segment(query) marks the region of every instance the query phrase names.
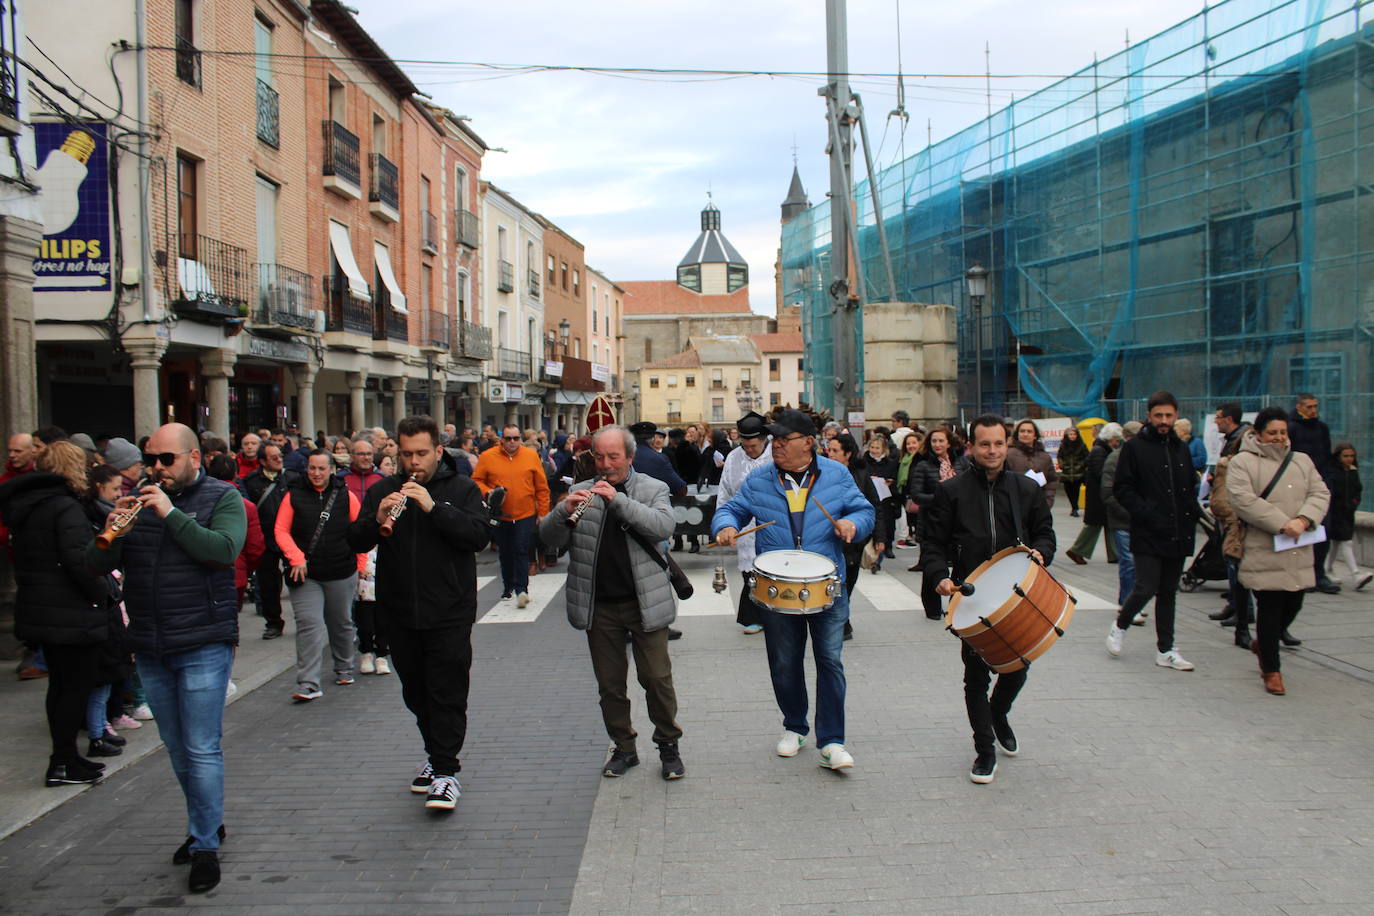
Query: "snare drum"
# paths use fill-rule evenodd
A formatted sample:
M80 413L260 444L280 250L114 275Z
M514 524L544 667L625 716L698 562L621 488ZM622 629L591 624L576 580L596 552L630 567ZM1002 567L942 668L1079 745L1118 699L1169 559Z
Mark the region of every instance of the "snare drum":
M947 628L966 643L995 671L1003 673L1022 669L1048 650L1062 635L1073 615L1077 599L1043 567L1032 560L1029 550L1019 546L1004 549L976 568L965 580L976 588L972 595L954 595L946 614Z
M833 606L842 586L838 577L836 564L823 555L803 550L774 550L757 555L749 579L750 597L756 604L783 614L805 615L822 612Z

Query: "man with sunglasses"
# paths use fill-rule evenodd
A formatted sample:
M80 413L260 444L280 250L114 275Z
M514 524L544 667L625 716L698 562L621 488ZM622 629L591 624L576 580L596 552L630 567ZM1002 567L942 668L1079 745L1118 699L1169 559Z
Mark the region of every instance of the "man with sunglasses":
M506 491L501 508L501 520L495 534L500 559L504 599L516 596L519 608L528 605L529 557L537 520L548 513L550 506L550 493L542 460L534 449L522 445L523 437L519 426L511 424L503 428L499 448L491 448L481 454L472 476L485 496L500 487Z
M229 483L208 477L201 468L201 452L196 434L184 424L163 425L149 438L143 460L152 482L136 494L121 498L106 522L142 503L136 522L107 550L88 547L87 563L103 573L122 568L124 601L129 618L127 643L135 655L138 672L173 769L185 795L189 824L187 839L173 854L174 864L190 863L189 890L199 894L214 888L221 880L217 851L225 834L223 825L224 773L221 740L224 702L238 636L234 563L245 542L247 520L241 496Z

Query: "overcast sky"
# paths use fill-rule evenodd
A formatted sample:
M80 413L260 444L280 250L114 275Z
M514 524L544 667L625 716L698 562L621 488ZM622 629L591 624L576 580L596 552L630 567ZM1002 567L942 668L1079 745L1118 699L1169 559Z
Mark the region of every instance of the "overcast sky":
M436 102L472 119L472 127L491 145L508 151L487 154L482 175L554 221L586 246L588 263L616 280L669 279L697 233L708 189L722 212L723 230L750 263L753 309L771 315L779 213L791 173L794 139L803 183L813 203L824 198L828 182L822 77L673 78L564 72L509 75L412 61L725 70L825 71L824 0L619 0L462 4L449 0L353 0L362 25ZM908 156L925 146L928 128L936 142L985 116L984 45L990 45L993 74L1068 74L1123 48L1127 39L1144 39L1200 11L1201 0L955 0L849 0L850 71L894 74L898 69L898 22L909 123L904 136ZM884 78L854 81L863 98L879 168L899 161L902 137L899 119L887 119L896 102L896 80ZM1042 78L993 80L994 109L1052 80ZM977 74L977 79L961 80L920 74Z

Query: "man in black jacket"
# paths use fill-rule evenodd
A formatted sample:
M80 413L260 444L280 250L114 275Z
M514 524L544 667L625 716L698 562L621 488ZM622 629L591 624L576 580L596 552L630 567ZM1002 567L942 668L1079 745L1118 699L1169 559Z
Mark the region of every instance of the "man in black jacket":
M294 471L285 469L282 448L274 443L265 443L259 447L259 468L241 479L241 489L258 508L258 516L265 540L265 548L256 568L257 588L259 614L266 620L262 638L268 640L280 637L285 629L281 601L283 584L282 555L276 543L274 529L277 512L288 489L300 476Z
M1122 446L1112 490L1114 498L1130 515L1130 543L1136 574L1135 587L1124 602L1106 641L1109 655L1120 656L1124 635L1137 613L1154 597L1157 641L1156 665L1182 671L1195 670L1174 646L1175 597L1185 561L1193 552L1195 528L1200 511L1196 496L1196 476L1188 449L1172 428L1177 417L1177 401L1168 391L1157 391L1147 402L1148 422L1139 434Z
M974 569L1004 548L1020 544L1030 548L1033 557L1046 566L1053 560L1056 544L1051 514L1039 485L1025 476L1003 472L1007 450L1007 430L999 417L987 414L974 420L969 434L971 467L937 487L934 501L922 511L921 558L923 577L938 579L937 594L948 598ZM1018 744L1008 721L1009 710L1027 679L1027 669L999 674L989 700L988 689L993 671L967 644L963 644L965 700L977 754L969 778L980 785L993 782L996 766L996 741L1010 757L1018 754Z
M1292 450L1308 455L1324 481L1330 476L1333 450L1329 428L1319 417L1319 400L1314 394L1302 393L1297 396L1295 407L1289 419L1289 433ZM1325 570L1325 564L1329 549L1329 540L1313 545L1313 554L1316 578L1316 589L1326 594L1335 594L1341 591L1340 585L1331 581Z
M462 790L456 776L467 725L467 705L472 654L471 637L477 607L476 554L489 544L489 516L480 491L470 477L458 475L454 460L440 445L437 424L428 415L404 418L397 426L401 472L372 486L347 537L352 550L362 553L378 547L375 579L377 599L390 641L391 657L401 681L404 702L416 718L429 759L411 783L411 792L426 794L426 808L452 811ZM395 520L392 536L383 538L380 526L403 501L406 509Z

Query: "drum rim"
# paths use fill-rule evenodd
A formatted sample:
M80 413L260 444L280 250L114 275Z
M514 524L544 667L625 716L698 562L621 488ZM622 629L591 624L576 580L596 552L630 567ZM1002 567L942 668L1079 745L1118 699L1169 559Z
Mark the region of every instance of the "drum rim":
M964 595L956 593L946 610L945 620L947 628L957 635L982 632L974 627L987 629L989 624L995 625L1005 617L1021 599L1013 593L984 618L976 620L973 624L956 629L953 624L955 611ZM1022 545L1013 545L999 551L987 560L979 564L966 580L976 583L976 578L985 567L989 567L1004 558L1018 553L1031 554L1031 549ZM1029 575L1017 583L1028 593L1041 569L1039 565L1032 560L1028 568Z
M838 580L838 566L827 556L818 552L789 548L762 552L756 555L751 572L757 576L767 578L775 581L802 584L824 581L828 579ZM829 570L818 575L802 577L771 572L760 569L758 564L770 555L780 553L791 553L808 555L819 559L828 564Z

